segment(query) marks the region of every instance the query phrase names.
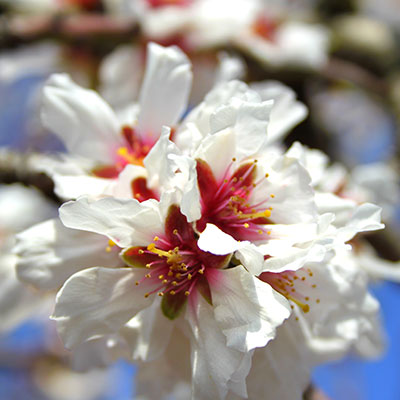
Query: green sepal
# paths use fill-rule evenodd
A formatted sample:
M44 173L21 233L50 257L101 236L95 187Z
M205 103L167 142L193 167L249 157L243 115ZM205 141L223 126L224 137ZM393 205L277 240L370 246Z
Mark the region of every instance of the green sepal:
M171 320L176 319L181 313L187 301L187 297L183 291L174 295L167 293L163 296L161 304L161 308L164 316Z

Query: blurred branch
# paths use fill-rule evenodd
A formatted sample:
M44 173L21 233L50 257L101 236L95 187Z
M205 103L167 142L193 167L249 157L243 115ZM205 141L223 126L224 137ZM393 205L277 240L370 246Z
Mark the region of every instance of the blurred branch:
M331 58L324 68L321 71L321 76L330 80L339 81L344 80L352 83L358 86L360 86L374 93L384 97L388 96L388 86L384 79L382 79L373 74L361 66L352 62L337 58Z
M10 47L17 44L49 38L68 41L75 40L79 41L93 39L99 37L113 37L121 41L127 41L137 34L138 26L136 22L131 18L120 18L97 14L67 15L60 14L49 16L25 16L3 17L0 20L0 47Z
M48 176L41 172L38 172L35 166L40 165L39 156L38 154L32 153L27 154L14 152L8 149L2 149L0 152L0 184L4 184L21 183L28 186L34 186L44 194L48 198L56 202L61 204L60 199L54 194L54 183Z
M303 400L330 400L325 394L314 386L312 385L310 385L306 390L303 395Z

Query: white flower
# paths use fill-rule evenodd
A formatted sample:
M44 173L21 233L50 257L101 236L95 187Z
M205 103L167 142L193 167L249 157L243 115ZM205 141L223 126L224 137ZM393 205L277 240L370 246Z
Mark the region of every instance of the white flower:
M139 46L131 46L125 45L119 47L107 56L101 64L99 72L100 86L99 90L105 100L121 113L128 113L130 109L129 104L136 101L138 97L140 88L140 84L145 67L143 55L143 49ZM218 53L217 57L207 54L187 53L192 63L194 80L190 98L190 104L197 104L214 85L230 80L242 78L245 70L244 61L237 57L231 56L224 53Z
M258 130L258 141L262 141L264 146L275 144L291 129L305 118L307 110L303 104L296 100L293 91L284 85L273 81L266 81L252 85L250 89L244 82L233 80L218 85L207 94L204 100L190 112L180 125L174 138L175 144L185 152L193 153L205 137L222 129L221 118L232 118L242 109L242 118L251 118L250 110L246 110L243 102L247 102L249 107L253 107L255 113L257 108L259 114L252 117L260 119ZM247 140L245 126L242 126L237 134L239 139L247 146L252 146L252 143ZM260 115L263 106L264 114ZM233 123L227 120L223 123Z
M226 270L230 260L230 255L213 255L198 248L195 232L176 206L164 199L159 203L150 200L140 203L134 200L120 200L108 198L93 202L83 199L62 206L61 218L66 226L105 234L119 246L123 247L122 258L129 267L112 269L97 267L84 270L73 275L66 283L58 295L54 315L61 336L68 347L72 347L92 337L116 332L137 313L149 307L155 294L159 293L162 297L161 306L164 317L182 323L179 317L185 307L185 318L190 327L194 393L224 398L229 388L229 382L234 376L238 386L233 390L245 394L244 380L250 366L251 352L254 348L265 346L274 336L275 329L288 317L290 308L286 299L266 284L254 277L240 265ZM169 341L165 330L164 341ZM144 323L139 329L148 329ZM219 362L226 367L219 368Z
M127 7L131 14L136 16L146 37L156 40L163 40L173 38L181 38L182 45L190 50L200 48L215 47L219 45L225 45L231 41L233 37L253 20L260 9L260 2L256 0L182 0L175 1L142 0L126 1Z
M283 22L279 22L268 16L261 16L245 31L239 32L235 39L235 44L244 51L254 57L260 62L273 68L287 67L288 68L296 68L317 69L322 67L327 62L327 56L329 40L329 35L326 29L322 26L287 20Z
M50 216L56 212L55 208L36 190L24 187L15 183L14 185L2 185L0 191L0 280L1 292L0 303L1 331L6 332L14 328L26 319L45 310L48 311L49 303L47 299L20 283L16 277L15 268L17 258L12 252L12 247L14 243L14 234L32 224Z
M146 71L139 98L139 113L135 117L135 126L128 126L121 124L113 110L93 91L84 89L75 84L65 75L53 75L43 89L43 99L42 118L45 126L57 134L64 143L72 157L69 158L70 169L64 162L48 162L47 172L54 177L56 184L56 192L63 198L76 197L80 194L102 194L112 178L116 178L127 164L142 165L143 159L159 136L163 125L175 126L185 109L191 84L190 65L185 55L176 47L164 48L155 44L150 44Z

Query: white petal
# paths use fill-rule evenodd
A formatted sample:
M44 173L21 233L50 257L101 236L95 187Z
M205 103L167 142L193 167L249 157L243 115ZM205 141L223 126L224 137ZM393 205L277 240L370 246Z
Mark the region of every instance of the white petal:
M235 154L239 159L256 154L262 145L266 143L267 135L267 130L271 109L273 105L273 101L259 102L247 102L237 98L233 98L228 105L222 106L210 117L210 131L212 134L225 129L229 128L234 131L236 136L237 146Z
M311 180L310 176L303 166L296 160L285 156L278 156L274 158L267 156L259 158L257 178L264 178L261 182L252 193L252 202L257 203L263 201L265 202L266 194L272 196L268 200L268 204L272 209L270 220L278 224L296 224L302 222L315 222L317 219L317 210L314 198L314 191L311 185ZM264 179L266 174L268 174L268 178Z
M332 193L323 193L315 192L315 199L318 209L319 213L323 214L328 212L335 213L336 217L335 225L338 225L344 219L346 220L342 222L347 222L348 218L348 214L356 208L357 204L356 202L350 199L344 198L339 197ZM342 214L344 218L341 218Z
M348 223L344 227L339 230L341 239L346 242L354 237L357 233L361 232L378 230L384 228L384 224L380 223L381 217L381 213L382 209L374 204L368 203L364 203L358 207L350 218Z
M302 267L309 262L318 262L323 260L326 254L327 250L325 246L319 244L315 244L305 249L294 247L286 249L285 254L276 255L264 261L263 271L282 272L286 270L295 271Z
M255 351L251 370L247 379L249 399L258 399L261 393L268 393L268 398L272 399L287 400L299 400L303 398L303 394L310 381L310 366L306 357L304 344L300 342L301 338L301 331L298 323L294 318L290 318L279 327L277 331L276 338L269 343L266 347Z
M208 223L204 231L200 235L199 239L197 243L200 249L207 252L210 252L217 255L224 255L235 252L237 250L241 247L241 244L232 237L224 232L216 226L212 224Z
M137 99L139 92L141 75L143 67L143 56L139 46L124 45L118 47L108 55L104 59L100 66L99 72L101 85L100 91L106 100L115 107L120 108Z
M161 309L161 299L157 295L151 305L138 313L129 323L120 330L120 334L129 345L131 352L131 356L134 360L151 361L158 359L164 352L169 343L172 330L174 327L174 323L164 316Z
M163 221L156 201L149 200L141 203L134 199L122 199L106 198L96 201L92 201L87 198L81 198L76 201L65 203L60 209L60 217L65 226L76 229L102 234L107 236L122 247L148 245L152 240L154 236L163 232Z
M197 244L201 250L218 255L224 255L232 253L239 259L250 273L257 276L263 271L264 257L255 245L247 241L239 242L229 235L225 233L216 226L212 224L208 223L204 231L200 235Z
M187 216L189 222L199 219L201 214L200 205L200 196L197 182L196 163L193 158L183 155L174 143L169 138L170 132L170 128L163 126L161 136L144 160L144 164L148 172L148 186L159 191L174 191L182 193L183 197L180 201L183 214Z
M165 48L154 43L150 43L148 47L148 56L144 80L140 95L140 103L141 109L138 124L138 130L146 135L152 135L155 139L159 136L163 125L174 126L187 107L187 103L191 85L192 78L190 62L184 53L178 47L169 47Z
M42 309L47 308L47 300L22 283L17 278L15 272L16 257L10 253L6 253L3 248L0 257L0 319L1 317L0 334L12 330L26 319L34 317Z
M308 112L306 106L302 103L296 100L296 95L293 90L279 82L275 81L266 81L250 85L250 88L258 92L263 100L271 100L275 101L271 110L270 119L268 127L268 143L270 144L277 141L285 136L289 131L306 117Z
M135 286L135 282L143 278L146 272L141 269L120 268L113 269L97 267L80 271L68 279L57 296L55 309L51 318L57 322L57 329L66 347L71 348L93 337L115 333L138 312L149 305L150 298L145 298L144 294L149 290L146 284Z
M28 188L19 183L15 183L8 185L0 185L0 220L2 236L8 233L15 233L27 228L32 225L40 222L48 218L56 216L56 209L54 205L49 202L41 192L35 188Z
M40 289L58 289L65 281L69 277L76 272L87 267L98 266L114 267L121 264L117 250L107 252L108 241L106 237L91 233L67 228L58 220L50 220L36 225L17 235L17 243L13 251L19 256L17 266L18 277L23 281L31 284Z
M210 286L214 308L215 317L227 339L227 345L240 351L247 352L258 347L264 347L269 341L275 337L275 330L290 314L290 306L287 300L269 285L254 277L241 266L220 271L215 282L211 281Z
M147 173L146 169L137 165L127 164L116 180L113 180L105 190L104 193L113 197L121 198L126 199L131 199L133 195L132 190L132 181L140 177L147 178Z
M116 116L110 107L100 97L96 92L82 88L74 83L67 75L55 74L48 81L43 90L43 96L42 119L45 126L59 136L71 153L92 159L102 163L113 162L116 149L123 145L122 136L118 135L120 130Z
M199 132L203 137L210 133L210 117L220 106L229 102L233 96L246 100L260 100L259 96L254 92L249 90L247 85L243 82L234 80L219 85L207 94L203 102L193 109L184 120L185 124L193 123ZM179 130L177 133L177 143L180 148L185 148L189 144L181 143L179 139Z
M243 358L251 357L251 353L244 354L234 349L227 347L225 337L218 326L214 316L212 307L200 296L196 300L191 303L187 309L186 317L190 325L191 331L192 390L192 399L224 399L228 391L228 386L231 379L235 378L235 389L240 384L241 388L240 392L245 392L246 388L245 379L248 371L242 370L242 376L238 376L238 370L242 366Z
M82 195L99 196L107 192L108 188L110 187L111 181L110 179L100 178L92 176L87 175L83 175L77 176L54 175L53 178L56 188L55 193L60 197L64 199L75 199Z
M329 163L329 159L327 155L319 150L314 149L310 149L296 141L289 149L286 154L289 158L296 158L303 165L310 175L312 180L312 186L314 187L321 183L321 180L326 179L326 171ZM334 192L335 188L331 188L327 191Z
M214 175L217 180L222 178L226 170L228 165L232 162L232 158L236 155L236 151L237 147L236 142L237 138L233 131L229 129L227 129L211 135L208 135L201 143L199 147L192 157L196 159L198 158L207 162L213 172Z
M264 270L264 257L255 244L242 242L243 246L234 254L241 262L250 273L255 276L259 276Z
M136 378L137 394L137 399L146 400L160 399L165 400L169 399L180 400L188 400L191 396L191 387L190 383L191 377L190 354L190 347L188 338L182 333L180 329L174 329L167 347L164 354L156 360L142 363L139 362L139 366Z
M215 85L226 82L236 79L240 79L244 76L246 69L245 63L242 59L238 57L232 56L226 53L219 53L218 56L219 65L215 80Z
M99 368L103 369L114 363L121 358L128 358L129 356L127 345L118 334L114 334L92 339L85 342L79 345L70 352L68 360L73 370L79 372L84 372Z
M392 280L390 281L400 282L400 261L395 262L389 261L377 256L374 250L368 246L363 244L362 248L357 250L357 257L362 268L366 270L371 277L379 279Z

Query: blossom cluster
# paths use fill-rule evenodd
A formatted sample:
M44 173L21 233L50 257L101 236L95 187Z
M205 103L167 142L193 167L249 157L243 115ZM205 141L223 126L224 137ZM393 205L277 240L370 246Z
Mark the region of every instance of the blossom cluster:
M307 109L289 88L273 80L250 85L236 79L229 68L221 68L222 74L201 102L189 105L192 77L191 63L180 48L148 44L146 66L137 101L114 109L95 92L79 86L66 74L53 74L43 88L41 115L44 125L63 141L67 153L42 158L39 167L53 178L56 194L65 201L59 210L60 217L37 224L19 234L14 251L18 254L17 272L19 279L39 289L57 294L52 318L66 347L74 352L86 351L88 368L122 357L139 363L138 395L150 399L166 397L170 394L194 399L259 398L262 393L273 399L299 399L309 382L310 367L327 360L334 360L352 349L368 356L381 349L377 302L367 291L368 279L356 256L357 234L383 228L378 206L349 197L333 173L326 156L297 142L286 151L281 138L306 117Z

